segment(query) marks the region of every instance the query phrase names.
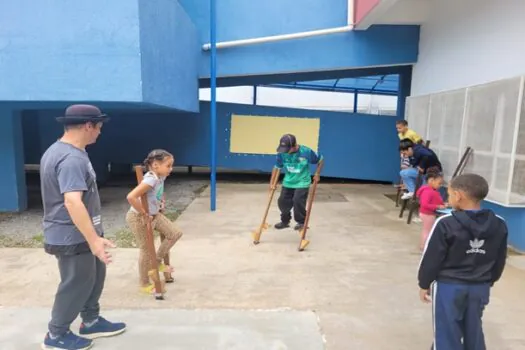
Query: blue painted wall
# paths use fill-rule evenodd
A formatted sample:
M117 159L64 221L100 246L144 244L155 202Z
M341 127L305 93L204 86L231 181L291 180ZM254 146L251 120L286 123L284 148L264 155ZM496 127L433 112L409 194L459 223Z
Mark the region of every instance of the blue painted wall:
M217 41L224 41L234 40L315 30L347 25L347 0L300 0L299 4L296 0L268 0L264 1L220 0L217 4ZM201 42L209 42L210 36L210 0L180 0L179 1L200 31Z
M4 3L0 15L0 101L70 101L145 102L193 112L198 111L196 76L205 80L209 75L209 55L199 47L209 38L209 0L116 0L109 2L98 0L77 4L67 0L44 0L40 1L18 0ZM419 30L418 26L375 26L369 30L275 43L219 50L218 59L218 78L229 76L270 76L279 73L355 70L359 68L411 64L417 60ZM329 7L324 0L302 0L300 8L294 0L269 0L261 3L227 0L219 2L218 40L227 40L340 26L346 24L346 0L332 0Z
M257 75L320 70L329 70L413 63L417 61L419 38L419 26L374 26L367 30L309 38L223 49L218 49L218 76ZM217 41L223 41L252 38L342 26L346 25L347 0L331 0L328 5L326 0L301 0L299 6L297 0L269 0L257 3L252 1L224 0L217 3ZM199 30L201 43L209 43L209 0L179 0ZM203 52L200 64L200 78L209 78L209 52Z
M0 117L2 121L2 127L0 127L0 163L2 167L0 175L1 176L0 187L0 212L13 212L22 211L27 208L27 196L24 166L24 145L22 133L22 119L19 112L15 112L10 109L0 107Z
M525 252L525 208L511 208L505 207L489 202L484 201L482 206L489 209L493 210L497 214L505 219L508 227L509 233L509 244L514 248L522 252Z
M138 2L123 0L106 1L96 0L78 2L66 0L19 0L15 1L2 1L0 13L0 100L105 100L140 101L142 93L140 84L141 64L140 60Z
M328 158L323 172L324 176L345 177L359 179L387 181L397 181L399 161L395 146L398 141L395 132L395 117L362 115L344 113L282 108L229 104L219 103L218 108L218 166L230 168L269 171L274 163L274 156L241 155L229 153L229 141L230 119L232 113L259 115L310 117L321 117L320 151ZM201 113L176 113L161 111L142 111L104 108L114 118L104 128L97 144L90 146L88 151L98 174L102 176L108 171L104 169L109 162L124 163L139 163L152 148L165 148L175 153L177 165L209 166L209 103L201 103ZM6 179L0 182L1 192L9 195L0 197L0 211L16 207L25 208L25 198L25 184L15 180L24 178L21 172L21 163L14 155L22 157L25 149L26 163L38 163L42 152L61 135L63 129L53 120L62 110L24 111L22 125L24 129L23 147L20 143L22 139L15 136L19 127L14 116L0 130L0 160L4 166ZM525 209L515 208L505 208L485 201L483 206L491 209L506 219L509 229L509 243L518 250L525 251ZM150 127L144 127L145 119Z
M198 112L199 108L198 76L199 62L201 53L198 33L193 23L184 10L176 0L139 0L140 28L140 39L142 67L143 101L175 108L185 111Z
M324 153L327 159L323 174L327 176L368 180L393 181L398 177L398 154L396 150L397 140L395 130L395 117L383 116L361 115L344 113L231 104L222 104L218 105L218 166L235 169L270 171L276 157L268 155L255 155L235 154L229 153L229 143L231 114L263 115L295 117L315 117L321 119L319 150ZM183 165L208 166L210 150L209 103L201 103L201 110L200 114L158 112L144 113L137 111L106 111L112 115L111 123L105 125L98 142L88 150L96 168L96 163L102 167L109 162L124 163L140 163L151 149L161 147L173 151L176 156L176 164ZM37 147L42 152L61 135L62 131L53 118L61 111L39 111L40 137L26 140L26 149L34 151ZM41 140L38 147L27 145L35 140ZM36 159L40 157L28 153L25 159Z
M0 13L0 101L113 101L142 102L166 106L186 111L198 111L198 61L201 55L197 31L190 19L176 0L115 0L111 1L95 0L79 3L67 0L16 1L2 1Z
M417 58L419 35L419 28L414 26L375 26L366 31L359 31L302 39L218 50L218 76L273 74L292 72L357 68L366 67L387 66L416 63ZM208 51L201 62L201 77L209 77Z

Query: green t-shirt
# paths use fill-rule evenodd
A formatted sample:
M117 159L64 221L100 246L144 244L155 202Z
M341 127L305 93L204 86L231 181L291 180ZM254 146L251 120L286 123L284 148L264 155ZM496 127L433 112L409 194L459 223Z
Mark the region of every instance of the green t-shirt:
M276 168L283 169L286 171L283 181L283 187L292 188L308 188L311 183L311 179L310 164L318 164L323 158L323 156L315 152L307 146L299 145L298 151L294 153L277 153Z

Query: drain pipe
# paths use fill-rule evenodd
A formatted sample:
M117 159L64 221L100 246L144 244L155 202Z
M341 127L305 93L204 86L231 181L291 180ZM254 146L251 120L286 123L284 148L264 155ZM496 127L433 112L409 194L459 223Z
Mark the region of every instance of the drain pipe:
M345 26L326 29L316 30L297 33L262 37L258 38L246 39L222 42L218 42L216 45L217 49L256 44L304 38L324 35L331 34L348 32L354 29L354 0L348 0L347 26ZM207 43L202 46L203 51L209 51L211 48L211 44Z

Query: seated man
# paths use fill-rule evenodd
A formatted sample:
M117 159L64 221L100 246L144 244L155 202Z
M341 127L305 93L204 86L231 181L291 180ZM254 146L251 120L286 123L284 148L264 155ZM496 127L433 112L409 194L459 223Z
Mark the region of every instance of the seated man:
M400 175L408 191L402 197L403 200L411 198L414 194L416 185L416 181L418 173L425 174L430 170L441 173L442 171L442 166L436 154L431 149L419 144L414 143L411 139L403 139L400 143L399 149L405 157L410 157L410 163L412 167L403 169L400 171ZM425 183L425 179L423 178L423 183Z

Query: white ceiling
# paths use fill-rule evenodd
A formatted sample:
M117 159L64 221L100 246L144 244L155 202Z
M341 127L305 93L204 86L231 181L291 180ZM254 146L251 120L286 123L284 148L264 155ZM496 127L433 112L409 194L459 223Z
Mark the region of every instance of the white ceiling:
M376 24L421 24L425 22L429 15L432 0L397 0L391 7L374 22Z

